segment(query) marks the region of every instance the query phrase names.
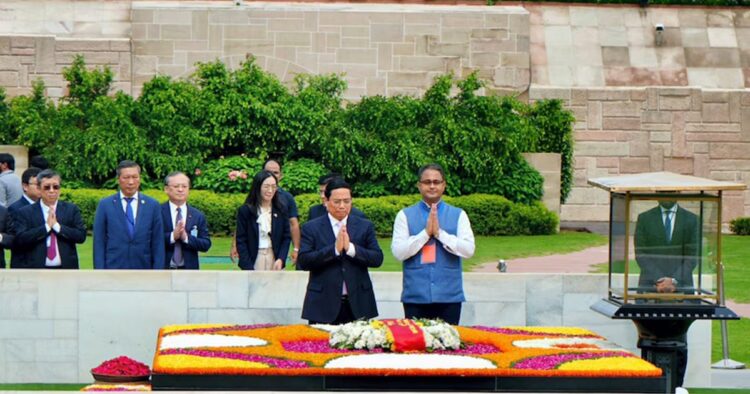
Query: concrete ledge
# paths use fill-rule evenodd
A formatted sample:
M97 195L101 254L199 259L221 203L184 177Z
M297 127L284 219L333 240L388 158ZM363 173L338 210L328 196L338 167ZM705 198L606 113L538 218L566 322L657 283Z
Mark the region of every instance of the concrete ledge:
M304 323L300 316L307 280L306 272L231 272L197 271L191 272L87 271L0 270L0 300L9 300L0 304L0 383L83 383L92 381L89 370L103 360L124 354L148 363L153 355L158 327L169 324L198 323L270 323L289 324ZM461 325L519 326L548 325L578 326L590 329L637 354L635 328L631 322L610 320L588 308L605 295L596 290L606 288L607 275L589 274L536 274L464 273L464 284L467 300L463 307ZM693 387L710 386L710 322L701 321L694 324L689 333L690 353L687 385ZM402 274L373 272L372 276L381 317L403 317L403 310L400 301Z

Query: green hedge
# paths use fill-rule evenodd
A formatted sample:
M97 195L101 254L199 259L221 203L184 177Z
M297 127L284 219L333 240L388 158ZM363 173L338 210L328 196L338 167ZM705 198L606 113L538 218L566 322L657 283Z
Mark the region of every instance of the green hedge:
M558 225L558 216L537 202L529 205L512 202L499 196L480 194L458 197L445 197L446 202L464 209L468 214L475 235L538 235L555 233ZM190 195L190 203L206 214L212 234L230 234L234 231L236 210L244 202L245 194L217 194L209 191L193 190ZM387 237L391 235L394 218L399 210L420 200L420 195L388 196L373 198L355 198L355 206L362 210L375 225L378 236ZM115 192L111 190L83 189L65 189L61 195L62 199L77 204L81 210L84 222L88 229L92 229L96 207L100 199ZM319 203L319 196L315 194L304 194L295 197L301 221L306 220L310 207ZM168 199L162 190L148 190L143 192L163 203Z
M120 160L131 159L142 165L143 188L159 187L158 181L176 169L195 176L193 187L223 193L246 192L247 181L269 155L282 160L286 176L280 184L294 194L315 192L317 177L332 170L355 184L355 197L373 197L413 193L419 166L435 161L445 168L448 195L456 196L480 193L505 196L511 201L525 203L541 200L544 179L524 161L522 152L558 152L562 154L561 198L563 202L572 184L573 114L558 100L542 100L528 105L517 98L481 94L484 83L475 72L459 80L451 74L436 77L422 96L370 96L351 103L344 100L347 83L340 75L298 75L290 88L251 59L232 69L220 61L196 64L195 74L184 80L159 75L145 82L138 98L119 92L109 96L114 81L111 69L87 67L82 56L76 56L72 64L63 70L68 94L56 102L46 96L44 82L35 81L31 94L8 99L0 86L0 143L25 145L32 154L42 153L61 174L68 188L75 184L85 188L114 188L115 167ZM238 182L231 172L245 169Z
M730 230L734 233L738 235L750 235L750 217L739 217L734 219L730 223Z

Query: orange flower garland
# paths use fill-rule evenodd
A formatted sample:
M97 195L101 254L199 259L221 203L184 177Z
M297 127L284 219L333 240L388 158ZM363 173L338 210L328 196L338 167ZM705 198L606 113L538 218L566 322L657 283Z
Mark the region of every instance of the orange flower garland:
M265 325L243 326L221 325L183 325L163 327L160 331L153 366L153 374L192 374L307 376L345 375L360 376L416 376L539 377L657 377L662 374L660 369L624 350L610 348L604 349L598 348L596 343L605 339L588 330L568 327L456 327L466 348L462 350L401 354L334 349L326 345L330 334L321 326L293 325L283 326ZM513 342L538 343L550 342L548 347L518 347ZM368 362L377 353L376 359L386 360L387 368L376 367ZM466 365L485 365L481 367L464 368L454 360L475 360ZM215 342L201 343L202 336ZM452 360L450 366L442 366L448 359ZM169 347L162 347L163 342L169 342Z

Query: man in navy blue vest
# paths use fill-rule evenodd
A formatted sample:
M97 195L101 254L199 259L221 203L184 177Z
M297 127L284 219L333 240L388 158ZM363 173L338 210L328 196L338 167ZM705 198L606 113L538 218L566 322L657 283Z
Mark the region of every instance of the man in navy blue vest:
M462 283L462 258L472 257L475 249L474 237L468 217L462 209L450 205L441 200L446 186L444 171L439 164L429 164L420 168L418 174L419 178L418 187L423 200L400 211L395 219L391 249L395 258L403 262L403 288L401 298L406 318L438 318L455 325L460 324L461 304L465 300Z

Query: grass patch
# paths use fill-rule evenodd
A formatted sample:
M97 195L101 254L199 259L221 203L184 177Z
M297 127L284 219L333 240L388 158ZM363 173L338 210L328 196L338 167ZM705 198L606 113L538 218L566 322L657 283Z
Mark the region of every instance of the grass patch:
M554 235L534 236L517 236L495 237L481 236L476 238L476 251L473 257L464 261L464 270L468 271L478 265L491 262L495 262L499 259L510 259L533 256L539 256L575 252L589 247L606 244L607 237L601 235L581 232L563 232ZM391 238L380 238L378 242L384 254L384 265L376 271L401 271L402 267L401 263L394 258L390 251ZM93 239L90 235L84 243L78 247L80 269L93 269L93 254L92 243ZM231 237L212 237L212 246L208 253L202 254L208 256L229 256L231 244ZM236 264L228 263L205 263L200 266L206 270L239 270ZM5 252L9 261L9 251ZM287 269L294 269L290 264Z
M729 339L729 358L736 361L741 362L749 366L750 364L750 338L747 334L750 330L750 319L743 318L739 320L727 321L727 328ZM720 321L712 321L712 362L723 360L720 324Z

